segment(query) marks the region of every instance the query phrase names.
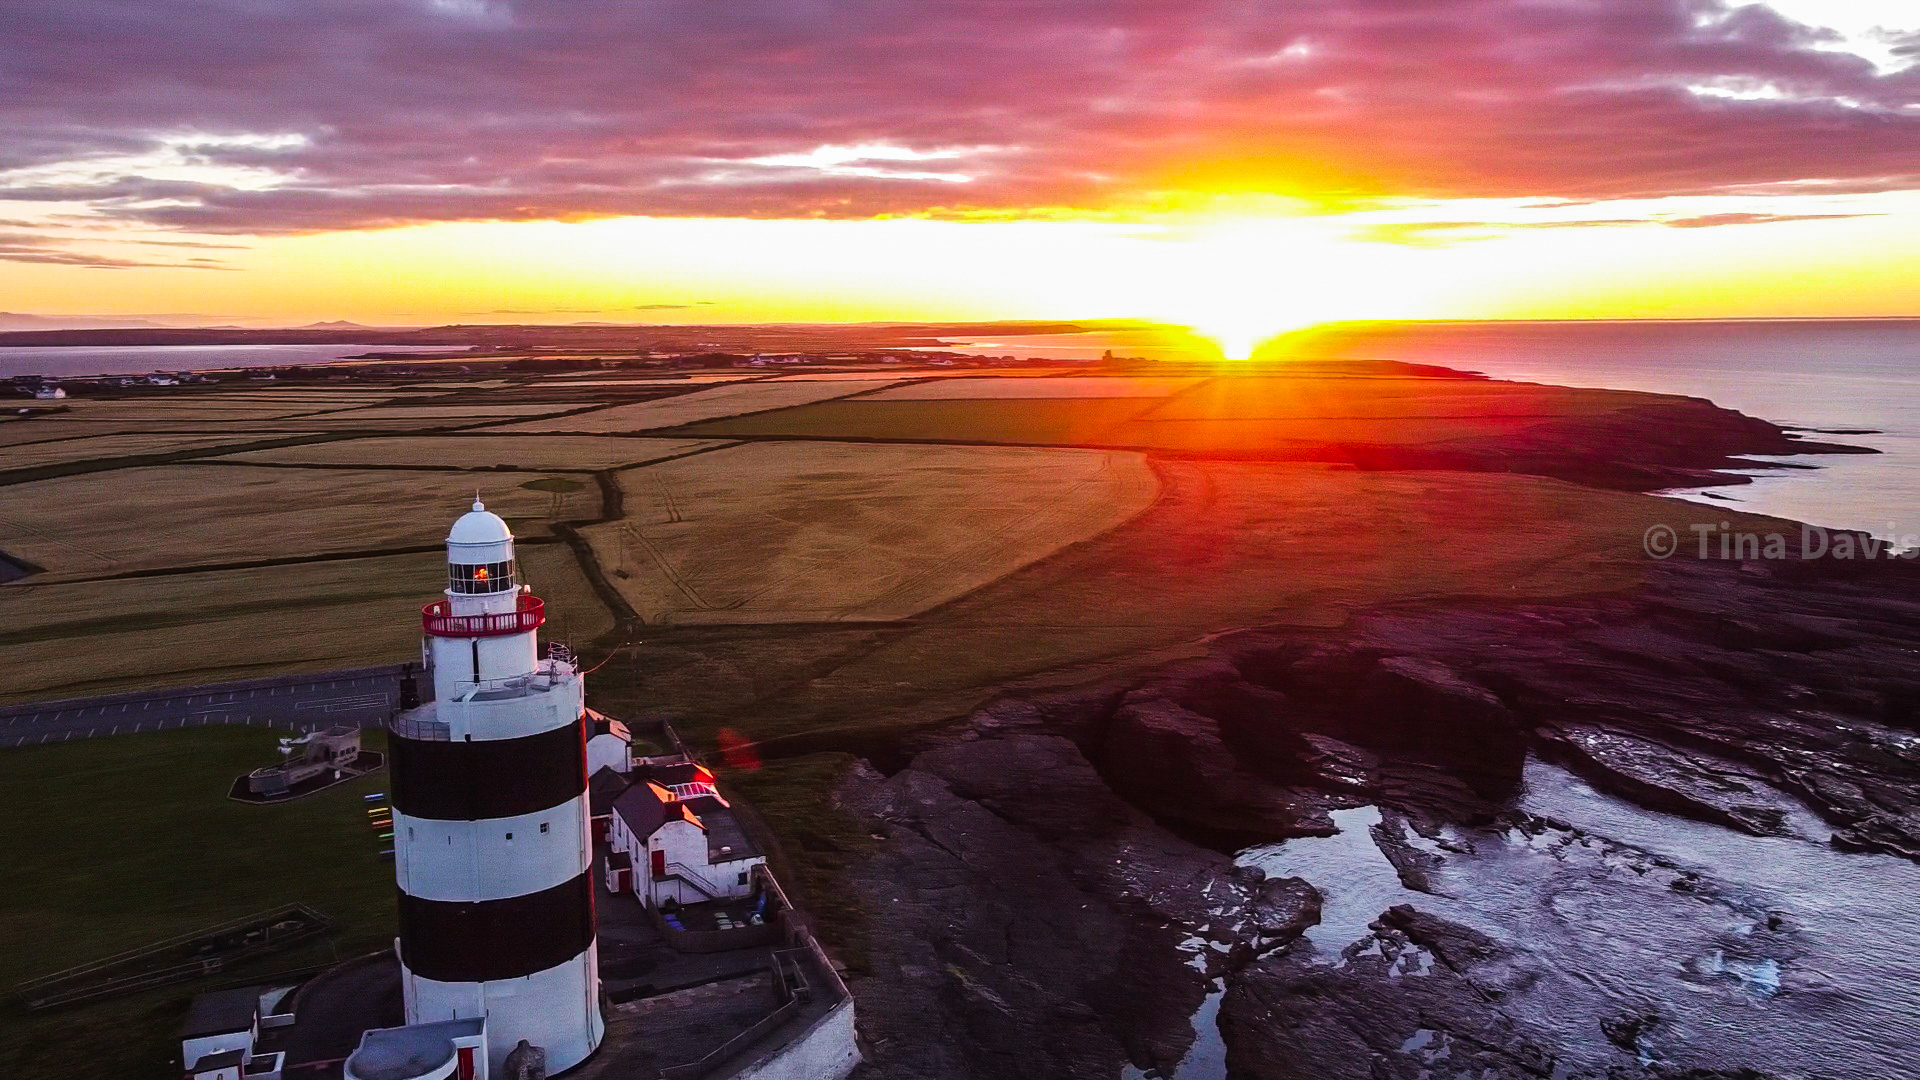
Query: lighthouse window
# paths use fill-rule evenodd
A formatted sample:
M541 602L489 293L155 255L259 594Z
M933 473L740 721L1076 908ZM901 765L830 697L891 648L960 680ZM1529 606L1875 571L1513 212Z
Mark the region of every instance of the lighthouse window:
M549 833L549 824L544 822L540 824L540 831L543 835Z
M509 560L490 564L449 564L449 588L451 592L468 594L510 591L515 587L513 562Z

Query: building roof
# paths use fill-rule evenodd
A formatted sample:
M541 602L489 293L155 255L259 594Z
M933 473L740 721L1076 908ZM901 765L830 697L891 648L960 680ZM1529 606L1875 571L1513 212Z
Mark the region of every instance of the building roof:
M612 812L618 815L635 836L643 838L650 837L667 819L667 808L672 799L656 785L646 783L635 783L612 801Z
M646 780L634 783L613 801L612 808L637 837L647 838L669 821L686 820L701 827L706 833L710 863L756 857L764 854L748 837L728 802L717 793L678 798L666 786L669 780L677 778L680 784L692 783L702 778L710 782L713 774L699 765L687 764L650 768Z
M710 864L759 856L763 854L749 839L730 806L723 798L716 796L705 796L690 800L684 805L696 815L706 831Z
M632 742L630 732L624 723L588 707L585 711L586 716L593 729L593 736L612 734L624 741Z
M715 778L711 771L696 763L688 761L671 764L652 764L636 770L636 776L659 784L668 788L695 782L712 782Z
M614 801L632 785L628 777L607 766L603 766L590 777L588 787L590 815L594 817L605 816L611 812Z
M364 1080L411 1080L442 1066L454 1056L453 1038L481 1036L486 1029L483 1016L367 1031L346 1064L346 1074Z
M451 544L489 544L513 540L510 529L502 518L486 510L482 502L476 501L472 506L472 510L455 521L446 540Z
M239 1048L202 1056L187 1070L191 1073L198 1073L239 1066L243 1063L245 1054Z
M182 1040L249 1030L254 1020L261 995L271 988L264 986L250 986L197 995L192 999L181 1033Z

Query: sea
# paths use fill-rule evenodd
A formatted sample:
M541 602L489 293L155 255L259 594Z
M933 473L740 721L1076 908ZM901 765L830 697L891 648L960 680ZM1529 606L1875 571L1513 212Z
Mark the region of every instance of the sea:
M1675 496L1837 529L1857 529L1893 541L1920 534L1920 319L1771 320L1400 324L1344 333L1335 342L1338 354L1436 364L1500 378L1563 385L1651 391L1700 397L1750 415L1809 432L1806 438L1872 448L1879 454L1754 458L1754 468L1736 470L1752 483L1671 492ZM1125 332L1004 338L970 343L961 351L1090 360L1109 348L1121 355L1155 355L1151 339Z
M1658 1016L1635 1047L1644 1066L1658 1062L1674 1077L1708 1064L1749 1066L1783 1080L1915 1080L1920 1071L1913 1049L1920 1037L1914 990L1920 952L1920 865L1893 856L1845 853L1829 846L1830 831L1798 802L1776 792L1762 792L1781 808L1789 835L1758 837L1644 810L1598 791L1559 767L1534 759L1527 766L1522 810L1579 829L1584 837L1557 827L1537 837L1511 828L1455 835L1454 854L1404 830L1401 839L1443 859L1432 875L1433 893L1408 891L1372 836L1383 815L1373 806L1333 812L1338 835L1247 848L1236 859L1277 876L1303 875L1323 893L1322 922L1307 931L1306 963L1340 966L1357 943L1370 952L1368 923L1393 904L1408 904L1525 949L1537 974L1501 1000L1500 1011L1560 1054L1554 1078L1607 1076L1622 1060L1618 1049L1597 1036L1603 1025L1627 1017ZM1415 1062L1444 1059L1445 1033L1427 1031L1399 1048ZM1224 1070L1181 1069L1173 1080L1224 1080ZM1418 978L1433 961L1422 954L1398 974ZM1711 887L1689 890L1675 880L1690 870ZM1763 931L1772 916L1784 918L1788 934Z
M0 379L34 374L56 379L109 375L136 375L164 371L191 371L259 367L282 367L321 363L371 352L446 352L448 346L344 345L275 345L79 346L0 347Z

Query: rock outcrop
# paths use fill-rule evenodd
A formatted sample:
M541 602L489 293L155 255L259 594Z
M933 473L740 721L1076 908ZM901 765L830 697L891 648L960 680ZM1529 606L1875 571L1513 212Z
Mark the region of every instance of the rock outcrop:
M1479 1077L1551 1077L1556 1048L1517 1028L1498 1006L1505 992L1528 981L1534 958L1413 908L1393 908L1374 926L1373 950L1330 965L1288 945L1318 919L1319 895L1307 883L1234 867L1227 853L1247 843L1330 833L1329 809L1376 804L1386 815L1375 837L1409 889L1431 892L1430 873L1467 827L1566 832L1513 809L1529 754L1557 761L1597 787L1645 807L1761 836L1786 830L1793 795L1830 827L1834 846L1920 859L1920 567L1904 562L1871 568L1693 563L1664 566L1640 593L1545 605L1446 604L1371 612L1336 632L1250 631L1215 639L1210 655L1143 678L1048 699L1000 701L917 748L891 776L864 769L844 786L843 806L884 839L850 882L870 914L871 974L855 983L877 1076L936 1077L1115 1076L1124 1065L1168 1073L1196 1043L1190 1017L1223 984L1219 1024L1234 1076L1415 1077L1436 1061ZM1595 1025L1594 1046L1632 1047L1660 1018L1636 1013ZM1626 1054L1619 1077L1756 1075L1672 1073ZM1712 883L1648 863L1682 892Z

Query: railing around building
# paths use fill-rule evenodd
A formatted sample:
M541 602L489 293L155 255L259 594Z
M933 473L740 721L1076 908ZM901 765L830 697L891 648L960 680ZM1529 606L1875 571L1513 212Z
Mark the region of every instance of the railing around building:
M577 677L571 665L558 661L540 661L538 669L527 674L488 680L459 680L452 684L450 695L453 701L492 700L520 697L533 693L545 693L569 684Z
M684 881L704 894L710 899L724 899L727 895L725 891L692 869L678 862L669 862L663 868L663 872L655 876L657 880L676 879Z
M544 602L535 596L523 593L518 596L515 610L511 612L469 615L453 615L449 601L443 600L426 605L422 611L423 632L433 636L472 637L501 636L535 630L545 624Z
M435 720L423 720L410 718L404 713L393 718L388 725L390 731L400 737L422 741L435 741L442 742L451 741L451 729L448 723Z

